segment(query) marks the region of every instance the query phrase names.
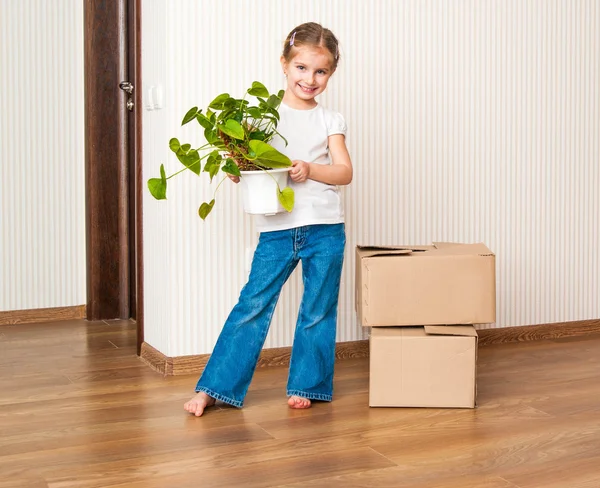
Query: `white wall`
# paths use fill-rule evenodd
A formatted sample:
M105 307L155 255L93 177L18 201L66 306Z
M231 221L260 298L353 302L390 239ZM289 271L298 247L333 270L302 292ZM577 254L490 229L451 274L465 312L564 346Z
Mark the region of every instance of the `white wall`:
M0 0L0 311L83 305L86 298L84 160L83 20L83 2L70 0Z
M283 39L294 25L312 19L330 27L340 38L342 62L321 102L345 115L349 126L348 143L355 167L355 180L344 192L347 214L348 242L340 305L339 342L364 338L353 313L354 244L423 244L435 241L485 242L497 255L497 327L600 318L600 265L597 248L600 235L599 162L600 98L599 88L600 8L596 0L508 0L404 1L386 0L290 1L180 0L175 9L158 0L143 1L143 74L146 85L160 86L165 91L162 109L144 112L144 179L158 175L160 162L171 172L180 165L167 149L170 136L201 145L200 131L178 125L187 108L207 105L217 93L240 95L253 80L261 80L273 91L284 86L278 59ZM213 187L190 173L170 183L169 201L159 203L144 195L145 340L168 356L209 353L247 275L247 256L256 239L251 219L242 214L236 186L228 183L219 192L214 213L203 223L195 213L200 202L211 198ZM290 345L301 286L296 274L283 292L266 347Z

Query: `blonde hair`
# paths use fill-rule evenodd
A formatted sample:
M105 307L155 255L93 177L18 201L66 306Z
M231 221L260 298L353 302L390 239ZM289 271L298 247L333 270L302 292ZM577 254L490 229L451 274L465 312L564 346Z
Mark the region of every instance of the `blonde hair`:
M294 48L305 46L312 47L322 47L328 50L331 54L333 58L333 70L337 67L339 60L339 44L337 38L329 29L322 27L319 23L309 22L300 25L293 29L288 35L284 43L282 56L289 63L294 56Z

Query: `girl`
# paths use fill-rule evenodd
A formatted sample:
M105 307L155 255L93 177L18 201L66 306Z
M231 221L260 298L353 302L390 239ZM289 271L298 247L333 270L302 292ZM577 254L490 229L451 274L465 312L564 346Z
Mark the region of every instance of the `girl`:
M228 317L204 371L196 386L196 395L183 406L186 411L198 416L218 400L241 408L255 369L281 289L300 260L304 289L298 316L292 349L287 387L288 405L292 408L310 408L311 400L332 401L338 297L345 242L343 211L337 185L348 185L352 179L352 164L345 142L346 125L342 116L319 105L315 98L324 91L339 62L338 41L331 31L315 23L305 23L292 30L286 38L280 62L288 82L280 109L278 130L288 142L287 147L281 138L272 140L272 145L289 156L293 163L290 173L291 185L295 192L295 209L290 213L282 213L271 216L255 216L259 238L248 281L242 290L238 302Z

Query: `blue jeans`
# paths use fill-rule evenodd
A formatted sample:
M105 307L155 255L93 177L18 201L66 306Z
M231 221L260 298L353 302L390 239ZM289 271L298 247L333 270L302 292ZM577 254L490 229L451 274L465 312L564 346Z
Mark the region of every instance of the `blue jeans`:
M241 291L239 300L228 317L207 364L196 386L196 392L201 391L214 398L237 407L242 406L268 332L274 310L283 286L297 265L301 261L304 290L297 320L288 375L287 395L326 401L332 400L338 298L345 243L344 224L304 226L287 230L261 233L253 259L248 281Z

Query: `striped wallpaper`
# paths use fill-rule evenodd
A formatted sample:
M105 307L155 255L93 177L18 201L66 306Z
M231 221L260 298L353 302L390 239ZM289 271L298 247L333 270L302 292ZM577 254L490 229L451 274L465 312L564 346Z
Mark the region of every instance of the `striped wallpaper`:
M173 135L199 144L202 140L197 130L177 127L182 115L193 105L204 106L219 92L240 94L256 78L275 91L284 85L278 61L282 41L294 25L312 19L332 28L341 41L341 63L321 103L344 114L349 126L348 143L355 167L355 180L343 192L347 215L348 245L341 294L338 341L351 341L365 337L354 315L353 291L354 247L357 243L388 244L424 244L436 241L485 242L497 255L497 322L481 327L497 327L600 318L600 263L598 257L600 206L599 140L600 136L600 8L597 1L536 0L374 1L222 1L199 2L188 0L169 11L158 1L144 1L144 39L154 44L144 55L144 80L165 90L164 108L146 114L145 178L156 175L161 161L172 171L179 165L168 153L167 142ZM170 356L209 353L246 277L248 259L256 239L251 219L240 212L240 199L235 185L227 184L218 192L215 213L204 223L194 214L200 202L211 197L213 187L191 175L172 182L169 203L145 200L146 313L146 340ZM283 291L266 347L290 345L302 287L297 273Z
M347 215L348 247L340 300L339 342L364 338L353 313L354 244L428 243L434 240L484 242L497 253L497 327L600 318L599 202L600 78L600 6L597 0L316 1L238 0L177 1L143 0L143 71L145 95L154 87L164 94L157 106L144 106L144 179L157 175L161 161L171 170L178 167L166 146L172 135L200 144L199 132L178 126L183 113L193 105L204 106L220 91L239 95L256 78L273 90L284 86L278 62L282 39L295 24L314 19L333 29L340 39L342 60L321 103L344 114L349 126L348 143L355 166L355 180L343 192ZM0 292L0 311L85 304L85 250L83 164L83 6L78 1L0 0ZM199 202L211 198L214 187L192 176L171 181L169 202L156 202L144 194L146 340L168 356L209 353L245 278L256 237L251 219L241 214L238 188L228 183L219 190L215 211L204 224L195 214ZM290 345L302 285L297 274L287 284L278 306L266 347Z
M70 0L0 0L0 311L83 305L86 301L84 181L83 2Z

